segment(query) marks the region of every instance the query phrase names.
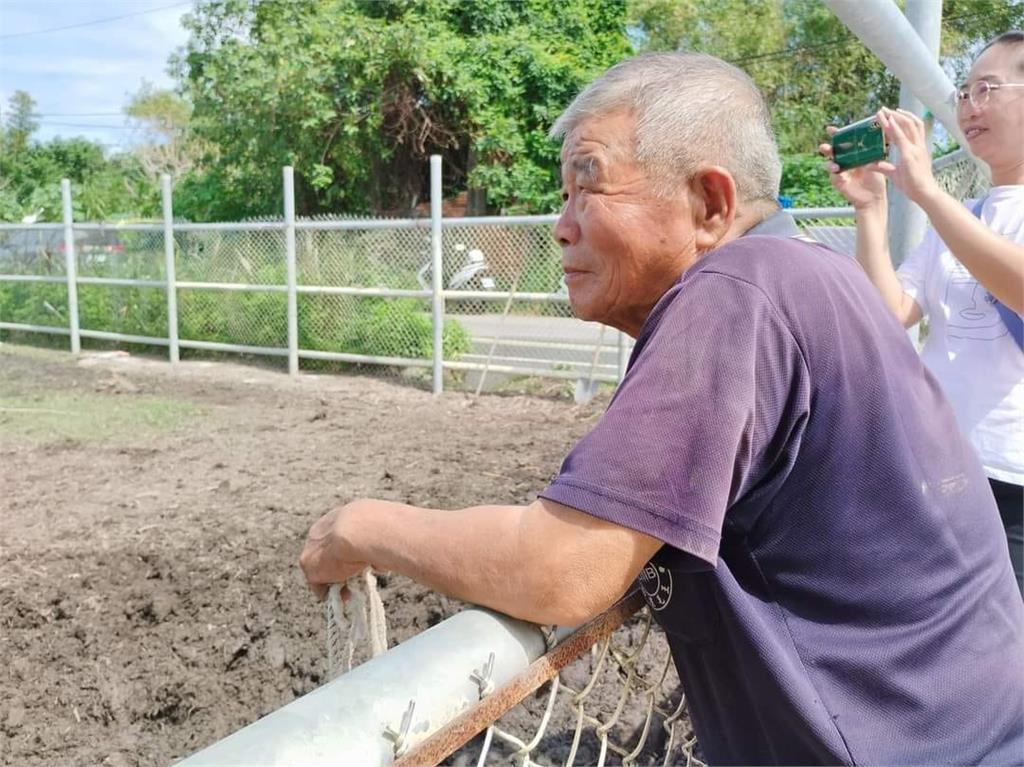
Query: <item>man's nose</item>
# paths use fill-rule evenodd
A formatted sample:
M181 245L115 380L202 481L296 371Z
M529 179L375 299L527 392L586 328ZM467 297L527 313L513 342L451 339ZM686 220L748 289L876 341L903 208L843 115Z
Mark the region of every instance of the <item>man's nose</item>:
M579 227L574 214L573 207L569 201L564 202L558 219L553 230L553 234L556 241L562 248L573 244L578 240L579 234Z

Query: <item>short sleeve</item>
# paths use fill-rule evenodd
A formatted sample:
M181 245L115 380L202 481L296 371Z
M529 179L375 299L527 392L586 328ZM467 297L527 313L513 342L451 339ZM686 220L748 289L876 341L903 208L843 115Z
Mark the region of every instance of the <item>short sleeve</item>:
M661 300L641 336L628 371L608 409L592 431L575 446L542 496L601 518L647 534L694 556L696 568L715 566L727 508L756 487L795 430L794 425L806 411L806 386L806 367L795 340L760 289L741 279L715 272L703 272L678 286L678 292Z

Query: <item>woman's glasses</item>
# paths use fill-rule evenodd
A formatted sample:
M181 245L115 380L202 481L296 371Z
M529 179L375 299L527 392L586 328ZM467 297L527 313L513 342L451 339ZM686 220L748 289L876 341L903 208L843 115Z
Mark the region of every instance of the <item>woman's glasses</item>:
M985 80L979 80L970 85L961 86L955 93L955 105L962 107L969 101L972 106L976 108L983 106L988 102L992 91L1004 88L1024 88L1024 83L992 83Z

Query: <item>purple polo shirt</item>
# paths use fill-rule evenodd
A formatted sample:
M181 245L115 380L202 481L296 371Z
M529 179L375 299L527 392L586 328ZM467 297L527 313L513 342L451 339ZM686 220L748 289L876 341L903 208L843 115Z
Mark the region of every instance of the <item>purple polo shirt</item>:
M769 224L712 252L691 267L657 304L640 333L625 377L602 420L574 448L542 496L663 540L666 544L645 568L638 581L670 644L705 758L715 764L1020 764L1024 758L1024 607L1011 571L1006 542L988 483L936 382L922 365L906 335L854 261L810 242L759 233L792 226L784 213Z

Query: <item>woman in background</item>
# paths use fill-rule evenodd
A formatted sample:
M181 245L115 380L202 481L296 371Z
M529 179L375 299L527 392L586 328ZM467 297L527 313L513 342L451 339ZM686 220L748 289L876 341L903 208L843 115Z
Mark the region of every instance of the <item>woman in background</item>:
M959 202L943 191L934 179L923 121L905 110L881 109L876 117L890 142L900 150L897 163L880 162L843 172L832 161L828 165L833 185L855 208L857 232L857 258L895 316L909 329L927 316L930 327L921 357L947 393L960 425L982 460L1006 530L1012 563L1020 588L1024 594L1024 356L1021 315L1024 310L1024 31L1010 31L989 42L975 60L966 83L957 90L957 119L971 152L991 168L992 187L984 199ZM927 214L932 228L897 271L893 268L887 242L886 176ZM822 144L820 152L831 159L831 146Z

